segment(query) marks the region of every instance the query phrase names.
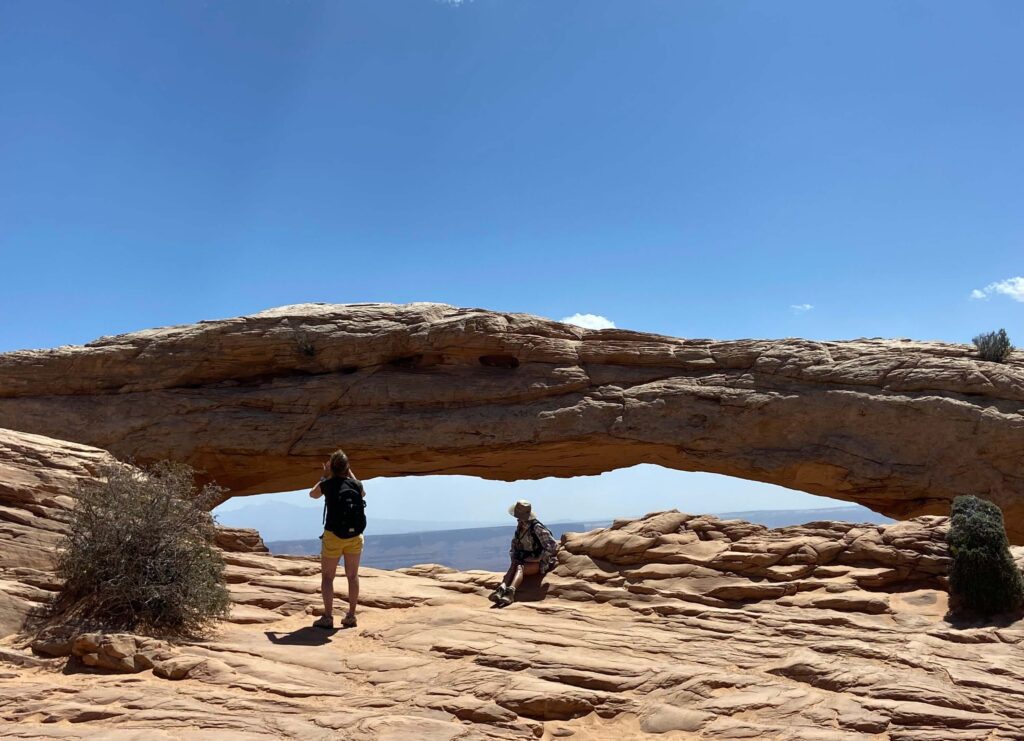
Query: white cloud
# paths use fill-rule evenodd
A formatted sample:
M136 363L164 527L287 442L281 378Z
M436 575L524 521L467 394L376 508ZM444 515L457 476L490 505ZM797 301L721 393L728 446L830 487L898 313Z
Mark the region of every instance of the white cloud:
M972 290L970 297L977 300L986 299L994 294L999 294L1007 296L1016 301L1020 302L1024 302L1024 276L1017 276L1001 281L991 283L983 289L976 289Z
M797 314L802 314L811 310L815 307L808 303L798 304L789 306L793 312Z
M610 320L600 315L577 313L571 316L562 318L560 321L564 323L571 324L581 327L591 329L604 329L615 328L616 325Z

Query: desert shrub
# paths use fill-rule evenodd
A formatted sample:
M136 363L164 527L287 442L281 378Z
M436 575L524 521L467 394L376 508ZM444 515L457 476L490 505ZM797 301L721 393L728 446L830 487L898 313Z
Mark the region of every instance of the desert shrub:
M224 578L224 562L214 545L215 525L208 509L222 490L211 485L197 491L191 469L181 464L163 463L142 469L121 465L110 466L101 473L104 478L82 485L70 524L70 530L58 559L58 575L66 582L54 609L66 619L108 630L126 630L157 635L198 635L229 612L229 599Z
M314 341L315 335L308 332L296 332L294 337L297 350L303 355L307 357L314 357L316 354L316 347Z
M960 496L955 499L952 506L950 529L947 537L952 558L949 576L951 603L955 608L988 615L1012 611L1024 604L1024 580L1010 553L1001 509L993 503L973 496Z
M980 334L973 338L973 342L977 349L980 356L983 360L1002 363L1006 361L1014 348L1009 339L1005 329L1000 329L996 332L991 332Z

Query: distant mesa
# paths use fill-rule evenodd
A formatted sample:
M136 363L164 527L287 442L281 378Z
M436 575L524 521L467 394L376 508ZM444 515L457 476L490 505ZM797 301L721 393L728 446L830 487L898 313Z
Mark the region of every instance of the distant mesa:
M641 463L731 475L858 503L895 518L948 513L950 499L965 492L987 497L1003 508L1011 540L1024 543L1024 357L1018 352L1004 364L983 362L968 345L876 339L847 341L679 339L618 329L594 331L533 316L421 303L287 306L247 316L104 338L85 346L0 354L0 426L93 445L142 462L168 458L187 462L238 496L304 487L324 455L344 443L363 477L458 473L501 480L592 474Z

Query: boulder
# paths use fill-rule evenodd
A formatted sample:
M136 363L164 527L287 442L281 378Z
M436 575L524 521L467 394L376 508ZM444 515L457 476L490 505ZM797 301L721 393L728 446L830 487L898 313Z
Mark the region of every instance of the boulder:
M255 529L227 527L218 525L216 529L216 545L224 551L235 552L269 553L269 549L265 545L259 532Z
M154 668L154 664L168 661L175 657L175 653L167 643L153 638L122 633L116 634L84 633L71 640L71 654L81 660L83 664L94 669L120 673L135 673Z

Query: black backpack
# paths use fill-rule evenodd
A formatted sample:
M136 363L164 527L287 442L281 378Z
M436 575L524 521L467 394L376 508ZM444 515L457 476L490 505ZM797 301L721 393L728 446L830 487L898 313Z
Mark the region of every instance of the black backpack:
M514 556L518 560L524 560L529 557L538 557L542 555L544 551L543 541L538 533L538 528L544 531L554 540L553 535L550 530L538 520L534 518L529 521L528 528L532 536L535 547L533 551L528 551L516 549ZM555 554L559 548L556 544Z
M321 483L321 490L325 495L323 520L324 528L340 538L349 538L361 535L366 528L365 501L361 483L351 478L333 478Z

